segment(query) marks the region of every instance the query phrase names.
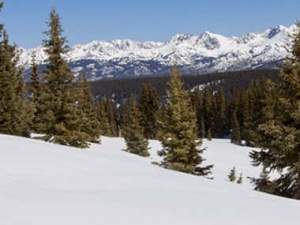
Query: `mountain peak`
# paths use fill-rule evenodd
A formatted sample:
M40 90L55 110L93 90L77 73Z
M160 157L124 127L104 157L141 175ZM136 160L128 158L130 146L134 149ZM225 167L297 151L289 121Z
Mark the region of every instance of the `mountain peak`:
M82 71L86 73L88 78L93 80L108 77L118 77L144 75L164 74L168 72L171 65L177 64L185 71L189 73L208 73L218 71L239 70L255 68L273 68L289 54L285 47L292 43L292 39L293 35L298 28L295 24L289 27L281 26L277 26L268 29L260 33L251 33L243 37L228 37L206 31L199 35L185 34L175 34L169 41L165 42L144 41L144 42L127 39L121 39L109 41L95 41L85 44L80 44L73 47L65 57L75 72ZM37 56L37 63L44 64L46 57L42 47L32 49L20 49L20 64L29 69L32 52L35 51Z
M288 28L287 27L280 25L278 25L274 27L269 29L266 31L267 35L268 38L271 39L276 36L276 35L284 32L288 32Z
M179 34L176 34L172 37L170 41L169 41L170 43L179 44L191 38L193 35L189 34L183 34L177 33Z

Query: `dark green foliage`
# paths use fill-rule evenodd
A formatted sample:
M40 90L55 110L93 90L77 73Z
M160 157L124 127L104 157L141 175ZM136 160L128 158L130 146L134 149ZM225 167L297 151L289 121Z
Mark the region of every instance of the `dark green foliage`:
M198 91L192 93L191 97L193 106L195 110L197 118L198 136L203 138L207 138L210 140L213 138L222 138L228 134L227 106L224 92L222 88L217 87L216 91L213 87L208 86L202 90Z
M110 122L108 113L107 108L108 100L105 98L103 98L99 100L97 104L97 118L99 122L99 127L101 135L106 136L113 136L112 132L112 128Z
M45 98L45 94L46 94L43 88L44 87L41 83L39 79L38 68L36 64L35 58L35 54L32 55L31 73L30 80L31 82L29 88L29 93L30 99L32 103L34 106L34 112L32 124L31 126L33 131L41 134L46 133L46 130L44 124L44 115L45 117L44 110L45 112L44 107L45 106L44 102Z
M127 122L123 129L124 129L124 136L126 143L127 146L126 151L135 154L145 157L149 156L148 147L148 140L144 138L143 132L143 128L141 124L141 114L138 107L136 100L132 97L129 100L127 110L126 117L128 121Z
M252 177L251 182L255 184L255 190L268 193L273 194L275 193L274 186L274 185L269 176L269 172L264 168L260 175L260 177L256 179L257 178L253 178Z
M237 181L237 184L242 184L243 182L243 174L241 173Z
M214 118L216 113L215 106L215 99L213 94L213 90L210 88L205 88L203 95L204 95L203 111L204 115L204 121L207 133L207 136L206 136L210 141L215 135Z
M229 181L231 182L235 182L237 178L236 175L236 170L234 166L230 171L229 175L228 176Z
M196 115L191 104L189 96L183 87L183 83L180 77L179 71L176 68L172 68L168 91L168 97L164 112L159 119L159 138L162 143L163 149L160 154L164 157L162 165L167 168L179 171L199 175L206 175L210 173L211 166L204 167L200 167L203 161L201 154L204 150L199 148L201 141L197 138Z
M5 31L1 28L0 35L0 101L0 133L13 135L26 136L30 136L30 126L32 118L33 110L31 104L25 99L24 92L24 86L22 76L22 70L17 67L18 56L17 55L15 46L11 46L9 43L8 36Z
M300 199L300 154L299 150L300 142L300 62L300 53L299 49L300 41L300 31L296 36L293 51L294 54L292 59L288 61L282 70L277 91L278 100L274 102L267 92L265 93L263 110L265 117L265 119L258 127L255 143L258 146L262 148L261 151L254 151L251 155L255 165L261 165L268 170L268 172L276 171L280 174L279 178L273 180L272 182L275 194Z
M214 114L215 120L214 124L217 138L221 138L225 136L223 135L226 134L226 130L227 126L226 121L227 123L226 112L226 101L224 91L221 87L215 95L215 99L216 105Z
M211 129L210 127L207 131L207 139L208 141L212 141L212 134Z
M81 131L85 132L89 137L88 141L93 142L99 142L100 140L100 124L97 118L97 116L95 104L92 97L89 85L84 75L81 75L78 84L78 89L77 93L78 97L78 104L80 111L81 115L80 115L82 126Z
M36 63L36 56L34 52L32 55L31 69L30 84L30 96L32 100L32 101L36 102L38 95L41 91L41 85L39 80L38 67Z
M237 113L236 109L233 109L231 121L231 142L237 144L241 144L241 137L240 130L240 126L239 122L237 118Z
M47 66L45 73L45 88L44 115L45 115L43 123L44 123L47 136L47 139L56 143L78 147L87 147L87 141L90 140L90 136L84 130L83 126L84 120L81 118L82 114L81 109L78 103L74 76L63 57L63 55L68 51L65 38L61 37L62 30L59 17L55 10L52 10L50 15L49 30L47 33L48 39L44 41L44 45L45 51L48 57Z
M226 97L233 89L237 89L241 90L246 89L253 80L261 80L268 79L277 80L279 74L277 70L250 70L248 71L241 71L220 73L208 74L185 74L188 76L182 76L184 83L185 89L190 90L200 85L205 86L208 84L212 84L217 87L217 91L221 86L224 91ZM150 84L158 93L162 100L166 94L167 84L169 80L169 76L140 76L138 77L125 79L103 79L95 81L91 83L92 91L94 96L102 96L110 99L112 95L116 101L120 103L125 99L129 98L130 95L138 96L140 93L140 87L145 83Z
M157 131L156 114L159 108L159 98L157 93L155 89L149 84L143 84L141 96L140 97L139 108L141 112L142 118L141 123L144 129L144 136L148 139L154 139L156 136Z
M110 132L112 137L118 137L119 135L119 127L117 119L117 109L116 105L114 101L110 99L107 99L106 104L106 110L108 118L108 119L110 126Z

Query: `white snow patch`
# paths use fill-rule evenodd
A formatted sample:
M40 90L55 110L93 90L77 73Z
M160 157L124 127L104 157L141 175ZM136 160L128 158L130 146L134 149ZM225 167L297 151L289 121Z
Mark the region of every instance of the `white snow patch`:
M299 221L300 202L252 191L246 186L228 183L223 176L228 173L228 169L233 165L246 174L255 175L256 171L251 169L247 157L249 149L233 145L225 140L214 140L203 144L208 147L206 155L209 163L215 163L215 180L209 180L202 177L193 176L164 169L149 163L157 159L153 151L160 148L159 143L155 141L151 141L153 159L147 159L121 151L124 147L124 141L119 138L102 138L102 144L93 144L90 149L84 150L56 145L40 141L10 136L0 135L0 225L64 225L68 224L77 225L87 224L96 225L164 225L168 224L177 225L197 225L201 224L214 225L226 224L235 225L253 225L266 224L279 225L283 224L298 225Z

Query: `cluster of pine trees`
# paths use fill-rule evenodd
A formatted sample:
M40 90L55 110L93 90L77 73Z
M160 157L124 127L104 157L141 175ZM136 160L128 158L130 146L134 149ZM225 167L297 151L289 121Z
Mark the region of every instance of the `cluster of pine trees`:
M164 157L163 166L167 168L190 173L202 175L208 174L211 166L199 167L203 160L200 154L203 150L199 149L201 142L197 136L196 115L193 109L188 93L184 90L182 81L178 70L173 69L166 102L162 105L157 93L152 87L146 84L143 87L141 95L138 100L133 96L125 101L122 106L118 106L113 100L105 98L94 98L91 93L89 85L83 74L78 77L74 75L64 57L68 50L67 41L62 35L62 30L60 18L56 11L52 9L48 24L49 28L46 33L47 37L43 42L44 50L48 57L45 71L40 72L33 53L32 58L31 81L26 89L23 82L22 71L17 65L18 57L15 46L10 45L7 34L2 26L0 32L1 41L0 46L0 132L5 134L25 136L29 136L34 132L42 135L45 140L60 144L84 148L91 142L99 142L100 135L113 136L123 136L127 146L126 151L145 157L149 156L148 147L148 139L159 137L164 147L161 153Z
M33 115L32 105L30 101L25 97L25 88L22 75L23 71L17 66L18 60L18 55L16 50L16 46L9 44L9 38L4 26L0 24L0 133L12 135L26 136L30 136L30 128ZM3 6L3 3L0 3L0 10Z
M264 106L265 102L264 98L268 97L270 102L276 98L276 92L274 88L274 83L270 80L254 80L246 89L237 89L239 88L232 89L227 93L224 92L221 86L208 85L201 90L194 91L190 94L197 117L198 135L200 137L209 139L214 138L231 138L231 141L236 144L242 144L250 146L254 146L256 128L265 118Z
M91 93L89 85L84 76L75 77L64 58L68 50L67 41L62 35L62 30L60 18L56 11L52 9L48 24L49 28L46 33L47 37L43 42L44 50L48 57L46 69L41 72L36 64L34 53L32 59L31 81L27 88L23 81L23 69L17 66L18 62L18 54L16 50L16 46L10 45L7 33L2 24L0 28L0 127L0 133L13 135L28 136L32 133L43 134L43 139L56 143L78 147L87 147L89 142L99 142L100 135L117 135L118 132L117 125L113 126L114 116L112 113L112 105L110 101L95 101Z
M140 102L141 111L145 108L144 114L145 118L156 118L149 124L143 123L143 116L140 120L142 125L142 130L153 130L151 136L145 133L143 137L157 137L162 143L164 149L160 152L164 159L161 165L167 168L189 173L204 175L208 174L211 166L203 167L200 147L202 138L226 138L230 137L233 143L246 145L261 148L252 152L251 157L255 166L262 166L263 170L259 179L253 179L257 190L292 198L300 199L300 96L300 32L296 37L292 51L293 57L287 60L276 83L270 80L255 80L246 89L233 89L225 94L220 86L207 86L201 90L190 92L185 91L178 71L175 67L171 72L171 79L168 86L167 95L157 102L157 94L145 94L153 97L140 97ZM275 172L279 175L275 179L271 179L269 174ZM148 93L147 89L143 90L142 94Z
M111 136L123 136L126 142L126 151L145 157L149 156L148 139L159 139L163 147L159 154L164 158L160 166L182 172L205 176L210 173L212 165L203 165L204 160L201 147L202 139L223 138L231 138L232 143L258 147L262 149L251 152L254 165L263 167L261 177L253 180L258 190L293 198L300 199L300 31L296 36L292 51L293 57L288 60L282 70L278 82L274 83L270 80L253 81L246 89L233 89L225 93L221 86L215 85L208 85L200 90L186 92L180 73L176 67L172 67L165 97L159 96L158 92L149 84L143 84L140 96L133 96L118 103L112 99L92 96L89 84L82 73L78 78L74 75L64 57L68 50L67 41L62 35L62 30L60 18L56 11L52 10L50 14L49 27L43 45L48 58L45 70L40 72L33 53L32 59L31 82L27 87L22 78L23 70L18 66L18 53L15 46L10 44L8 35L4 26L0 24L0 133L28 137L33 133L43 134L45 140L61 144L84 148L90 143L100 141L100 135ZM278 174L277 178L272 180L269 175L274 171ZM233 169L228 179L235 180L235 173ZM242 174L237 182L242 183ZM0 2L0 9L4 6Z
M279 83L276 85L270 84L266 90L264 95L261 100L262 104L262 108L261 121L257 125L254 144L262 149L259 151L253 151L251 155L255 165L261 165L264 169L260 178L253 181L257 184L257 189L263 191L297 199L300 199L300 32L296 35L292 51L292 57L287 60L281 71ZM278 174L278 178L271 180L268 175L275 170Z

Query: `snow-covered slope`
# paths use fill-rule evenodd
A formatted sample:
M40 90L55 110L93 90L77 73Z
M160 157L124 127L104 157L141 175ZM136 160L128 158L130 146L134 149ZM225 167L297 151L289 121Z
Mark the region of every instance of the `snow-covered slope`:
M208 161L215 163L214 171L216 178L212 180L180 173L163 169L149 162L160 159L154 154L159 147L159 142L152 141L152 159L146 159L121 151L124 146L123 140L116 138L103 138L101 145L92 145L89 150L83 150L46 143L39 141L8 136L0 135L0 225L64 225L68 224L77 225L87 224L96 225L197 225L201 224L214 225L260 225L267 224L278 225L284 224L295 225L299 223L300 202L269 195L249 190L248 185L241 185L229 183L224 177L232 166L237 165L238 170L242 170L246 174L253 175L257 173L256 169L251 168L247 156L250 149L235 146L224 140L215 140L206 144Z
M169 67L176 64L182 68L183 72L188 73L206 73L210 72L262 68L269 68L277 66L288 55L286 47L291 44L293 35L297 28L295 24L289 27L279 26L272 28L260 33L251 33L241 37L227 37L209 32L205 32L200 35L194 35L178 34L171 38L171 40L166 42L142 42L129 40L95 41L85 44L80 44L72 47L66 57L75 72L85 72L90 80L100 79L106 77L116 77L163 74L168 72ZM44 64L46 57L43 48L39 47L34 49L27 49L21 48L20 64L28 68L30 64L30 60L32 52L36 52L38 63Z

